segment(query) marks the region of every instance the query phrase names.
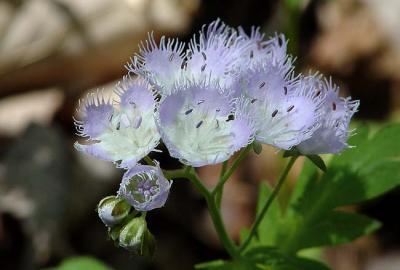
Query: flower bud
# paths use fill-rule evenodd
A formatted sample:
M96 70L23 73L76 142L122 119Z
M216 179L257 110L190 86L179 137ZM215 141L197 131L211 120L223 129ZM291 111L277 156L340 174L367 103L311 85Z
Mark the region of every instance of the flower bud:
M155 242L154 238L148 229L146 221L144 217L138 217L133 219L122 228L119 234L119 245L124 248L140 256L147 256L151 257L153 255L155 247Z
M98 214L100 218L105 225L110 227L120 223L125 217L129 214L131 207L125 200L121 198L117 198L116 196L110 196L103 198L100 202L98 206Z

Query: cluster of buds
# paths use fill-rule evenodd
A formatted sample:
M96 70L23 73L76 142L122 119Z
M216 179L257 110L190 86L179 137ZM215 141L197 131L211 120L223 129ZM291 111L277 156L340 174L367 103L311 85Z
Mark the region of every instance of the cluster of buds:
M267 40L258 28L253 28L249 36L242 28L232 28L217 20L203 28L188 44L162 37L158 44L151 33L147 41L141 43L140 50L127 65L128 73L116 87L115 92L119 98L113 102L106 100L98 93L90 94L81 105L82 118L75 121L79 135L87 139L75 144L76 149L92 156L113 162L120 168L126 169L117 198L125 202L112 202L109 207L99 209L100 216L107 226L124 219L123 214L127 211L126 202L138 212L145 212L165 205L172 182L164 178L158 163L154 160L154 166L145 166L138 163L152 151L156 151L160 140L164 143L172 157L179 159L185 165L196 167L225 162L237 151L251 143L255 145L268 144L283 150L292 150L305 155L328 153L337 153L348 147L349 123L359 105L358 101L340 97L338 87L320 75L303 75L294 73L294 60L287 52L287 41L283 35L277 35ZM118 235L130 235L144 221L129 223L131 228L122 229ZM151 234L144 233L141 239L152 239ZM120 240L119 245L125 246L130 243Z
M97 211L100 218L108 229L109 236L117 245L126 249L136 255L152 257L155 247L155 240L148 228L147 223L143 214L138 216L139 212L132 208L126 200L115 196L107 196L99 202Z

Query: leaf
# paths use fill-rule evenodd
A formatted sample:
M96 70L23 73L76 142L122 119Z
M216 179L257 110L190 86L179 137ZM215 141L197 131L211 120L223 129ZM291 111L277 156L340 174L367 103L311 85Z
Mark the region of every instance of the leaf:
M306 155L307 158L315 165L321 170L324 172L328 171L327 170L327 168L323 159L318 155Z
M96 259L91 257L74 257L64 260L58 267L47 269L48 270L89 270L87 269L94 270L110 270L112 269Z
M215 260L217 261L212 261L199 264L195 265L195 269L217 270L252 270L263 269L258 267L257 266L254 262L253 262L245 260L241 261L231 261Z
M265 245L273 245L280 240L275 238L279 235L276 234L279 228L279 223L282 217L281 210L278 201L274 200L260 224L258 228L258 234L259 242ZM260 185L259 195L256 214L259 215L264 205L271 194L272 190L266 182L262 182Z
M320 262L313 260L291 255L284 254L274 247L263 246L259 246L252 249L248 251L245 255L249 260L253 262L262 269L281 270L329 270L329 268ZM260 267L263 266L263 268Z
M310 247L331 246L350 242L359 237L371 233L380 227L380 223L377 221L363 215L343 212L341 211L332 211L314 220L304 220L297 226L302 226L297 229L297 237L295 241L291 240L290 247L293 250L298 250Z
M253 150L257 155L261 154L262 150L262 144L259 142L258 141L254 141L252 145L253 149Z
M280 239L279 247L287 253L294 253L303 248L317 246L334 245L351 241L360 236L370 233L379 227L379 223L364 216L332 211L338 207L356 203L376 197L400 185L400 142L396 139L400 137L400 125L392 125L380 130L372 136L368 135L369 131L367 127L361 127L356 135L351 138L350 143L357 147L346 150L342 155L334 156L328 166L328 172L320 176L316 170L310 167L310 162L305 162L304 168L290 200L289 207L282 221L278 234Z

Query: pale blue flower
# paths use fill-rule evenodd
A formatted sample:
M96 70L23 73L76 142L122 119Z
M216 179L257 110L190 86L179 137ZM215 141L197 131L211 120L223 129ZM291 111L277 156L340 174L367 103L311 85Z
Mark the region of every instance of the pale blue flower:
M300 152L304 154L311 154L338 153L348 147L347 140L350 133L349 128L349 124L352 117L357 110L359 105L359 100L354 100L352 101L350 97L345 98L339 97L339 88L329 80L320 80L316 85L317 89L323 93L325 97L321 110L320 127L313 133L312 137L298 145Z
M149 88L148 84L142 80L133 80L129 77L125 77L122 83L119 84L116 91L120 98L119 102L113 105L99 97L98 93L89 95L82 107L83 116L81 121L75 121L81 136L88 137L84 143L75 143L76 149L85 153L107 161L120 162L119 167L131 167L153 150L158 145L160 137L155 124L154 112L155 108L155 103L153 95Z
M189 81L184 84L179 84L173 93L161 101L158 110L157 124L163 140L169 151L171 156L178 158L182 163L196 167L223 162L229 158L234 152L245 146L252 141L254 132L252 123L247 114L241 112L239 108L235 108L234 104L237 100L233 98L216 83L208 80L204 80L200 83Z
M125 199L130 204L138 211L149 211L164 206L167 200L172 182L168 181L163 175L158 163L156 163L156 166L141 165L137 165L129 169L124 175L118 192L118 196Z

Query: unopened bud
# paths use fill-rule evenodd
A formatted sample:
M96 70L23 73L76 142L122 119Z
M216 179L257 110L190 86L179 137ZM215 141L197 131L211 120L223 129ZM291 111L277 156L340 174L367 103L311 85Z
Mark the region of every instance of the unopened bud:
M118 224L129 214L131 207L124 199L113 196L104 197L100 202L98 206L98 214L100 218L105 225L110 227L114 226Z
M153 255L155 247L155 242L154 238L148 229L146 221L144 217L138 217L133 219L123 227L119 234L119 245L124 248L136 254L136 255L145 256L151 257Z

